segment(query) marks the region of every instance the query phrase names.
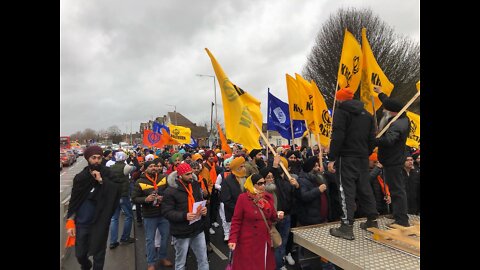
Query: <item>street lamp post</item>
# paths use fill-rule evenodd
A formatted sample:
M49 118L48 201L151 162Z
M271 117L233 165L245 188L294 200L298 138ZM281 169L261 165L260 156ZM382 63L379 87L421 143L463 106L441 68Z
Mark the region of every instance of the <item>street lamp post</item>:
M215 112L215 120L217 124L218 122L217 106L216 91L216 82L215 77L214 75L196 74L197 76L202 77L209 77L213 78L214 86L214 94ZM217 134L215 134L215 142L217 142Z

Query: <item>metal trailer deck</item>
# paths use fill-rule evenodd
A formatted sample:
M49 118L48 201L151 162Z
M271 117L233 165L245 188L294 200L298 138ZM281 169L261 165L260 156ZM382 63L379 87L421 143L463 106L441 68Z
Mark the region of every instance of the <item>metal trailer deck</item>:
M420 258L414 255L373 241L371 233L360 228L359 223L366 220L364 219L357 219L354 224L354 232L355 240L352 241L332 236L328 233L330 228L339 226L339 222L328 223L292 228L294 242L339 266L344 269L397 269L401 270L416 269L420 269ZM378 218L379 229L387 229L386 225L394 221L382 216ZM420 221L420 217L415 215L409 215L410 221Z

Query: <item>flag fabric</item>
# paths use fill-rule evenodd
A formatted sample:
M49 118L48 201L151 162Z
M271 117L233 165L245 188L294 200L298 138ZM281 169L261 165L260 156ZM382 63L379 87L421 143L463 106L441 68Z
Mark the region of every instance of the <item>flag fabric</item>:
M419 148L420 142L420 116L417 114L413 113L409 111L406 111L408 117L410 121L410 132L407 138L406 145L411 147L418 148Z
M345 33L338 73L337 76L339 88L340 89L348 87L355 93L359 85L361 79L362 63L363 59L362 52L360 45L354 36L345 28Z
M364 103L364 107L370 114L374 114L372 103L372 96L375 108L375 112L381 107L382 103L378 98L378 94L373 91L374 86L379 86L382 88L382 92L389 96L393 90L394 86L388 79L378 64L366 36L366 28L362 28L362 43L363 59L362 80L361 85L360 100Z
M192 136L191 139L190 144L187 144L185 145L191 148L195 148L198 147L198 143L197 140L195 140Z
M170 130L169 127L166 126L159 123L155 121L154 120L152 127L152 131L156 133L161 133L161 129L163 128L164 129L170 134Z
M145 129L143 135L143 145L150 147L154 146L155 147L160 148L163 146L160 141L161 139L161 135L160 133L156 133L151 130Z
M301 75L295 73L295 75L298 91L297 95L302 96L302 98L304 102L304 120L306 120L308 124L308 127L312 132L317 133L317 129L315 124L314 121L315 114L314 113L314 105L313 103L314 97L312 89L310 83L304 79Z
M170 136L166 130L162 128L163 131L161 133L161 138L159 143L160 147L159 148L164 146L165 145L177 145L182 144Z
M276 97L268 91L268 105L267 110L268 114L267 121L267 130L274 130L278 131L281 136L286 139L290 140L292 136L290 121L289 110L289 105ZM306 129L305 125L304 120L293 120L294 138L298 138L302 136Z
M293 120L305 120L304 112L305 110L305 105L307 101L304 94L299 88L295 79L291 75L286 74L286 78L287 90L288 97L289 111L290 115Z
M332 120L330 112L327 106L323 96L320 90L316 84L312 79L310 85L312 86L314 97L315 123L317 123L318 130L320 137L320 144L326 147L328 147L330 143L330 135L332 127Z
M219 136L221 143L221 149L226 152L224 153L231 154L232 154L232 150L229 146L227 142L227 140L218 122L217 123L217 128L219 135Z
M206 47L205 49L210 58L221 89L222 101L224 109L224 116L226 136L233 141L242 145L249 150L262 148L259 142L260 132L252 122L254 122L260 129L262 126L262 115L260 109L260 101L239 87L232 83L214 57Z
M416 87L417 91L420 91L420 82L419 80L416 84Z
M177 126L170 124L167 126L170 128L170 132L169 133L171 137L177 141L182 144L189 144L191 140L191 129L186 127L181 126Z

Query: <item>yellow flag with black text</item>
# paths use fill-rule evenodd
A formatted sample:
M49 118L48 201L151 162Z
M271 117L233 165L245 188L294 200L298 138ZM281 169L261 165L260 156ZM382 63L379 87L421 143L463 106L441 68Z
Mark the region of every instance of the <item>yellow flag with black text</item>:
M363 59L362 52L360 45L353 35L345 28L345 33L338 73L337 76L339 88L340 89L348 87L355 93L357 90L360 83L361 78L362 64Z
M322 94L315 82L311 80L310 84L312 88L313 96L314 94L314 110L315 112L314 117L316 125L318 128L318 132L320 136L320 144L326 147L328 147L330 143L330 136L332 121L331 116L328 110L326 103Z
M297 95L301 97L301 101L303 102L303 107L304 109L303 114L306 121L311 132L318 133L315 123L314 114L314 106L313 101L314 97L312 88L309 82L300 75L295 72L295 77L297 85L298 90Z
M170 124L168 125L170 132L170 136L177 141L182 144L190 144L191 138L191 129L186 127L181 126L177 126Z
M224 109L224 114L226 137L237 143L239 143L249 150L261 148L259 141L260 133L254 125L253 122L255 122L259 128L262 128L262 115L260 109L260 101L242 89L231 82L223 70L209 50L206 47L205 49L210 58L221 89L222 101Z
M388 79L378 64L366 36L366 28L362 28L362 41L363 61L362 80L361 85L360 100L364 103L364 107L371 115L375 112L381 107L382 103L378 98L378 94L373 91L374 86L380 86L383 92L389 97L394 87L394 86ZM373 97L374 109L373 110L372 99Z
M420 116L417 114L410 112L411 111L406 111L408 117L410 121L410 132L407 138L406 145L411 147L418 148L419 148L420 140Z
M305 120L305 114L304 116L306 102L305 95L300 90L297 81L293 77L286 73L286 79L288 99L289 108L290 116L291 120Z

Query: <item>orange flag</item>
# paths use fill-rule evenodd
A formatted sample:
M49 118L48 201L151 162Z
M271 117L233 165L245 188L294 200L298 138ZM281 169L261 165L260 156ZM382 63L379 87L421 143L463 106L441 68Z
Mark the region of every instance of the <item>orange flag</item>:
M143 145L150 147L154 146L158 148L160 148L164 145L160 145L161 135L160 133L156 133L151 130L144 129L143 140ZM167 133L165 130L164 133Z
M227 140L224 134L223 133L222 129L221 129L219 124L217 121L217 130L218 130L221 143L221 148L228 154L232 154L232 150L231 149L227 143Z
M161 137L159 141L159 148L163 147L165 145L180 145L181 143L171 137L166 130L167 129L162 128L162 134L159 136Z

